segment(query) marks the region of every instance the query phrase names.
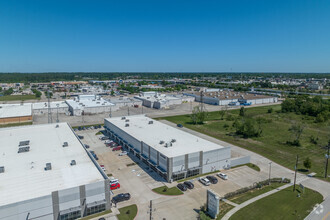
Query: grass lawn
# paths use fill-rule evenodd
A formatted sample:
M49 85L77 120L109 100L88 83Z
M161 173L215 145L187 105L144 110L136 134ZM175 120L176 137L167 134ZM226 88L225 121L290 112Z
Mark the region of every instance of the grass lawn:
M266 185L259 189L255 189L242 194L236 196L231 198L229 198L229 200L237 204L240 204L246 201L262 194L277 188L283 185L285 185L285 183L271 183L271 185Z
M13 101L22 100L22 101L26 100L37 99L35 95L8 95L6 96L0 96L0 101Z
M136 204L125 207L119 209L120 214L117 215L118 220L133 220L137 214L138 209L137 208Z
M163 186L161 187L160 187L152 189L152 191L153 191L160 194L165 195L181 195L184 193L176 187L174 187L168 188L167 186Z
M251 219L261 219L265 220L278 219L284 220L285 219L304 219L313 209L314 205L323 201L322 195L317 192L307 188L305 188L305 193L300 193L301 197L297 197L298 191L293 192L292 186L276 193L259 200L243 208L234 214L229 220L238 220L243 219L247 220Z
M252 151L264 156L292 170L294 169L296 155L299 155L298 169L303 169L303 162L308 156L311 160L312 166L309 172L313 172L317 173L316 177L324 178L324 166L326 150L319 147L326 145L329 139L329 122L317 123L314 122L314 117L302 115L298 115L294 113L280 113L281 105L274 105L272 106L266 106L250 108L246 108L245 116L255 119L260 116L265 121L261 124L262 132L261 137L251 138L243 138L234 134L235 130L232 126L234 121L232 118L239 117L239 109L229 110L223 120L221 120L219 112L208 112L206 121L202 124L195 125L191 123L190 115L184 115L159 118L157 119L164 119L172 122L176 124L181 124L185 127L208 135L230 143ZM288 129L295 123L303 123L304 129L300 139L301 146L297 147L289 145L285 142L293 140L293 135ZM310 141L311 135L319 139L316 145ZM273 109L273 113L266 113L269 108ZM329 182L330 178L326 178Z
M98 217L111 213L111 210L107 210L105 211L91 215L81 218L78 219L82 220L87 220Z
M237 166L231 167L231 169L243 166L247 166L251 168L252 169L256 170L256 171L260 172L260 168L256 165L252 163L248 163L246 164L239 165Z
M217 220L221 220L222 217L229 211L233 208L235 207L227 203L221 202L220 203L220 210L218 215L216 219Z
M34 123L30 122L25 122L23 123L13 123L0 125L0 128L11 127L18 126L31 125Z

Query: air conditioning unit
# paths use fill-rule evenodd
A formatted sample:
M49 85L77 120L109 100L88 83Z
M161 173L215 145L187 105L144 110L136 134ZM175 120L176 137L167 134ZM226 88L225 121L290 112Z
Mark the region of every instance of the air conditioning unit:
M64 142L62 146L64 147L68 147L68 142Z
M18 153L29 152L30 147L28 146L24 146L26 147L20 147L18 151Z
M75 160L71 160L70 166L71 164L71 166L76 165L76 161Z
M125 122L129 122L129 119L126 119Z
M176 142L176 139L172 139L171 141L172 143Z
M128 122L126 125L125 123L125 127L129 127L129 126Z
M149 121L148 124L153 124L153 121Z
M124 120L127 118L125 117L120 118L123 120Z
M4 166L0 166L0 173L4 173L5 171L5 170Z
M52 168L51 163L46 163L46 167L44 169L45 171L53 169Z
M159 143L160 144L164 144L165 142L161 140Z

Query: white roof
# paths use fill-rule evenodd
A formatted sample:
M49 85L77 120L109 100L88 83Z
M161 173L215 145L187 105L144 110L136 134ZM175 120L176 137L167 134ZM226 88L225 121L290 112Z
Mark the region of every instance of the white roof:
M0 104L0 118L19 117L27 116L31 116L32 114L32 112L31 103L25 103L23 104Z
M64 101L58 101L54 102L50 102L50 107L53 108L57 108L57 104L58 105L59 105L58 107L60 108L64 108L68 107L67 103ZM39 103L35 103L31 104L33 105L33 109L48 109L48 102L37 102Z
M0 166L5 166L5 172L0 174L0 206L51 194L51 192L95 182L103 180L103 177L89 157L80 142L67 123L59 123L59 127L55 128L56 124L48 124L6 128L0 129ZM29 140L30 152L18 153L19 142ZM52 170L44 171L45 164L51 162ZM71 160L77 161L75 166L70 166ZM62 147L64 142L68 142L69 147Z
M102 99L85 99L77 100L79 99L73 100L66 100L66 103L74 109L79 109L91 107L102 107L109 106L107 107L114 106L114 104L107 101L101 98Z
M121 117L111 118L105 119L130 135L136 139L145 143L166 156L170 158L196 152L202 151L206 152L224 147L196 136L181 130L182 129L175 128L160 122L147 117L144 115L136 115L134 116L126 116L126 119L129 119L129 122L125 122ZM165 144L160 144L160 141L164 141L166 143L170 142L173 138L175 141L171 147L165 147ZM149 121L153 121L153 124L149 124ZM130 125L127 127L124 125L128 123Z

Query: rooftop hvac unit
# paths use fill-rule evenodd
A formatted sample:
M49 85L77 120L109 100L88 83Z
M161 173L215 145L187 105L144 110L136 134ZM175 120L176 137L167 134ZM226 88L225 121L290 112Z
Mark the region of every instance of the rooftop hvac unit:
M126 122L125 127L129 127L129 124L127 123Z
M171 141L172 143L176 142L176 139L172 139Z
M123 120L124 120L127 118L125 117L120 118Z
M30 147L28 146L24 146L26 147L20 147L18 151L18 153L29 152Z
M59 128L59 127L58 123L55 128Z
M165 142L161 140L159 143L160 144L164 144Z
M76 161L75 160L71 160L70 166L71 165L72 166L76 165Z
M46 167L44 169L45 171L53 169L52 168L51 163L46 163Z
M28 140L24 140L26 141L20 141L19 143L19 147L24 146L26 146L30 144L30 141Z
M0 166L0 173L4 173L5 171L5 170L4 166Z
M100 102L96 102L96 104L100 104Z
M129 119L126 119L125 122L129 122Z
M68 147L68 142L64 142L62 146L64 147Z
M149 121L148 124L153 124L153 121Z

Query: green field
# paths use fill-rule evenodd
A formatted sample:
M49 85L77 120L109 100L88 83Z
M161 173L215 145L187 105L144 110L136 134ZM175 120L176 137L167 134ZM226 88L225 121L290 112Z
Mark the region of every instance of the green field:
M23 101L28 100L37 99L35 95L8 95L6 96L0 96L0 101L15 101L19 100Z
M184 193L176 187L174 187L168 188L167 186L163 186L161 187L160 187L152 189L152 191L153 191L160 194L165 195L181 195Z
M125 207L119 209L120 214L117 215L118 220L133 220L137 214L138 209L137 208L136 204Z
M229 220L238 220L243 219L248 220L261 219L266 220L279 219L283 220L290 219L304 219L313 209L314 205L323 201L322 195L317 192L310 189L306 188L304 193L300 193L300 197L296 196L299 195L297 191L293 192L292 186L257 201L241 209L234 214Z
M325 146L329 139L330 130L329 123L314 123L314 117L303 115L298 115L294 113L280 113L281 105L275 105L271 106L267 106L250 108L246 108L245 116L255 119L259 117L263 119L263 123L261 124L262 132L261 137L245 138L235 135L235 129L232 125L235 120L231 119L239 116L239 109L228 111L223 120L221 120L219 112L208 112L206 121L202 124L192 124L190 115L184 115L161 118L157 119L164 119L191 129L233 144L252 151L264 156L292 170L294 169L296 155L298 154L300 159L298 165L298 169L304 170L303 161L309 156L312 162L312 168L307 172L316 172L318 177L323 178L325 167L325 156L326 150L320 146ZM293 135L288 129L295 123L303 123L304 129L300 139L301 145L300 147L289 145L286 142L293 140ZM311 135L318 138L318 143L314 144L310 140ZM274 109L272 113L266 113L270 107ZM326 178L329 182L330 178Z
M285 183L271 183L271 185L266 185L259 189L255 189L242 194L236 196L231 198L229 198L229 200L237 204L240 204L244 202L257 196L272 190L277 188L283 185L285 185Z

